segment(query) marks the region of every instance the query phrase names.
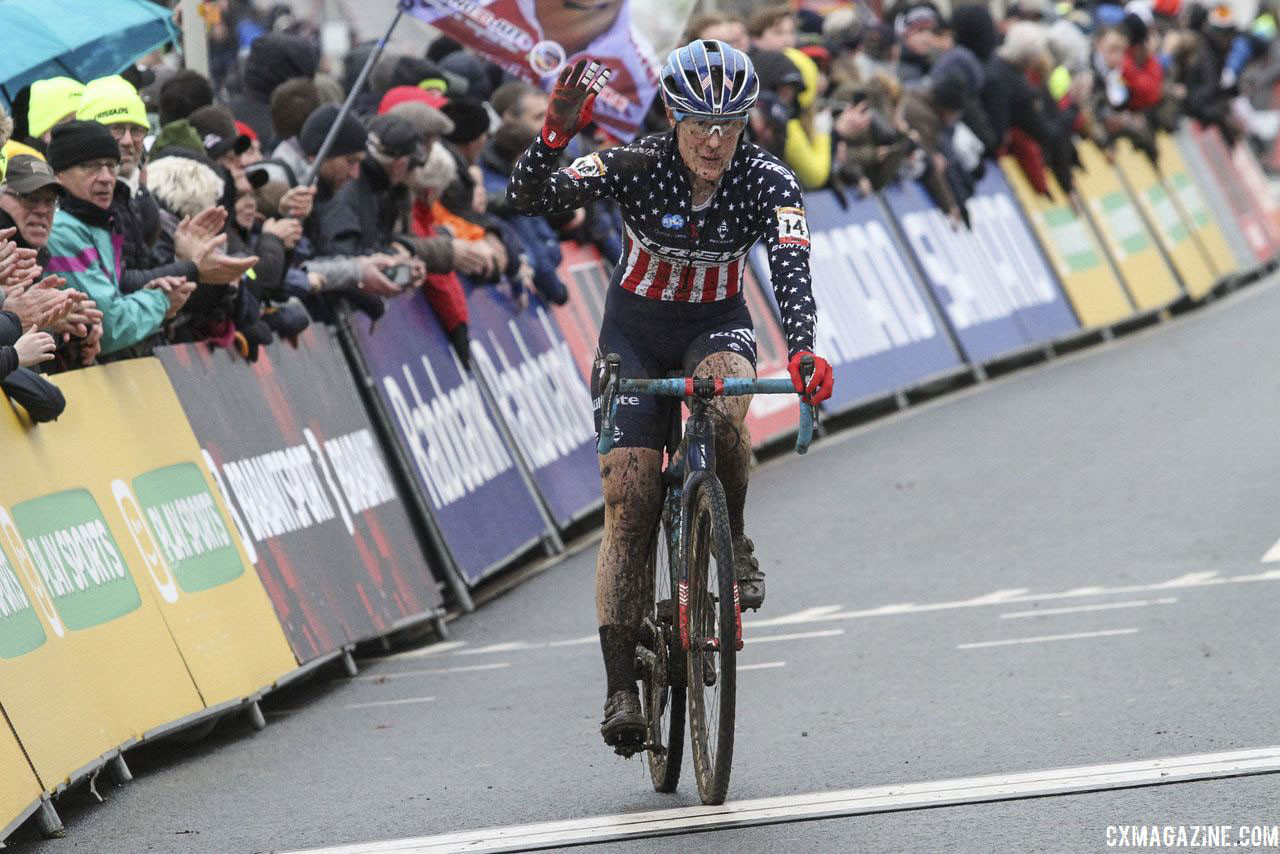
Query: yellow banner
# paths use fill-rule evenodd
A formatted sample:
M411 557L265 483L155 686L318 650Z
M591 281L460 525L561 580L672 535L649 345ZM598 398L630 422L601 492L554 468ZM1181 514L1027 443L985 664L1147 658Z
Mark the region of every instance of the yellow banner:
M1078 217L1053 177L1047 175L1052 199L1036 194L1014 158L1006 156L1001 159L1000 165L1028 217L1039 240L1062 283L1065 291L1083 327L1110 325L1133 314L1133 306L1088 223Z
M1203 251L1208 255L1211 266L1218 277L1236 272L1238 264L1220 224L1214 218L1202 191L1194 178L1176 141L1169 134L1158 134L1157 139L1157 149L1161 173L1179 205L1185 218L1198 238Z
M12 413L0 415L0 440L8 451L0 493L0 693L13 726L45 786L51 789L107 752L154 729L229 698L249 695L295 665L255 573L247 569L222 505L211 487L198 447L160 364L152 360L136 360L54 377L69 402L59 421L31 427Z
M1149 158L1137 152L1128 141L1122 139L1116 145L1116 165L1131 189L1134 196L1178 274L1184 288L1191 297L1199 299L1211 290L1215 280L1215 273L1176 201L1170 194Z
M1157 308L1173 303L1183 292L1130 194L1101 150L1092 141L1077 145L1083 168L1077 175L1078 188L1087 206L1095 228L1120 273L1122 281L1139 311Z
M3 829L40 798L41 788L9 726L0 719L0 840L3 840Z

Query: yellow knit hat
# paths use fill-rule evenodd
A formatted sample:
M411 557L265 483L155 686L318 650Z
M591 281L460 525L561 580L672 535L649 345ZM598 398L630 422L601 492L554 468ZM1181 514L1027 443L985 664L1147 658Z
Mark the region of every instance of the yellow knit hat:
M63 118L76 112L85 88L84 84L69 77L55 77L31 83L28 117L28 131L31 137L39 138Z
M146 128L150 127L143 102L134 86L119 75L113 75L92 80L86 85L76 113L77 119L109 124L128 123Z

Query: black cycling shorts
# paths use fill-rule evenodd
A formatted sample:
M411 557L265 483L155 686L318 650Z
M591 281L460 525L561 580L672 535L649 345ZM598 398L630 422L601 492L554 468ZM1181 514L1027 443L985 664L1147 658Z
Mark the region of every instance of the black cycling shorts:
M651 299L611 285L608 290L596 357L615 352L620 356L622 378L663 378L676 371L690 377L701 361L714 352L733 352L747 359L754 370L756 363L756 346L752 321L745 301L741 295L722 301L706 303L675 302ZM620 395L615 426L615 447L640 447L661 450L665 445L673 406L679 405L678 399L648 395ZM593 376L593 395L597 436L600 428L599 387Z

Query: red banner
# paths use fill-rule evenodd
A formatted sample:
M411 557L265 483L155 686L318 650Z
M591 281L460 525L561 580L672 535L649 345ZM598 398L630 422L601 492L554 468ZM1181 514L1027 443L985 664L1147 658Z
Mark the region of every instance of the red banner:
M642 15L643 7L630 0L608 0L588 4L568 3L544 3L533 0L424 0L413 5L412 14L513 74L549 90L561 68L582 58L597 60L613 70L612 78L596 99L593 119L624 140L635 134L656 94L661 60L688 18L691 2L663 3L662 15Z

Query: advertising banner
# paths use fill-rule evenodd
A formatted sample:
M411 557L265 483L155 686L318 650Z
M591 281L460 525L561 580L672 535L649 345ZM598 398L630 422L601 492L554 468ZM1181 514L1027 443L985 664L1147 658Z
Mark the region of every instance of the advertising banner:
M1124 160L1118 158L1114 168L1094 142L1086 141L1076 145L1084 170L1076 173L1077 184L1097 233L1115 264L1134 304L1141 311L1165 306L1177 299L1183 292L1140 211L1116 170L1125 171Z
M1225 216L1220 223L1214 213L1200 183L1194 178L1180 147L1170 135L1162 133L1157 135L1157 149L1160 173L1183 213L1184 220L1195 234L1217 277L1235 272L1251 262L1246 246L1238 255L1229 242L1222 224L1230 221Z
M38 801L42 788L30 767L20 746L8 724L0 722L0 769L4 769L0 776L0 844L2 842L15 821L24 815L32 805Z
M1058 337L1078 327L1053 273L1036 247L1003 179L989 169L969 203L972 229L953 226L916 181L902 181L887 188L881 195L899 225L937 301L946 314L969 361L979 363Z
M168 466L199 459L186 421L166 419L173 409L156 406L173 394L158 364L144 359L62 374L55 379L69 402L58 421L29 428L10 408L0 414L0 440L7 449L4 478L0 478L0 691L5 711L45 788L54 789L107 753L156 728L202 710L205 705L174 639L195 640L184 611L159 607L166 578L153 576L130 531L140 520L122 510L119 485ZM266 680L293 665L286 652L283 662L272 652L271 641L279 639L279 626L273 621L250 628L264 649L248 667ZM175 456L168 434L186 435L185 452ZM192 645L192 660L207 665L210 660ZM201 671L216 686L226 682L206 668ZM245 647L232 641L231 652L241 654ZM242 665L237 662L222 665L234 673ZM252 605L252 589L241 599ZM216 643L217 628L205 634Z
M1117 143L1116 168L1132 189L1134 197L1147 220L1152 225L1157 238L1176 269L1184 289L1191 297L1199 299L1213 287L1215 273L1182 211L1148 157L1134 150L1127 139Z
M534 495L526 487L516 463L475 380L462 369L425 297L415 291L389 302L385 315L374 325L365 315L354 315L351 324L379 395L393 419L396 435L412 468L412 473L463 576L473 585L536 543L547 533Z
M1007 156L1000 159L1001 171L1027 216L1082 326L1086 328L1113 324L1131 315L1134 307L1087 221L1080 218L1052 175L1046 175L1052 197L1046 198L1034 190L1014 158Z
M549 91L562 67L584 58L599 61L614 71L608 84L596 99L593 119L621 138L630 139L640 125L657 92L658 73L668 51L675 47L694 5L694 0L664 0L660 15L640 0L615 0L595 4L530 2L526 0L418 0L410 3L413 14L465 46L487 57L509 74L521 77Z
M492 287L473 288L468 297L471 352L474 366L483 372L502 415L557 526L563 528L600 505L603 499L599 475L591 395L566 342L561 338L542 302L534 295L525 311L514 311L511 301Z
M823 409L838 413L874 398L909 388L926 379L960 367L963 363L924 288L905 258L877 202L873 198L849 199L848 208L842 208L833 193L825 191L806 195L806 212L811 238L811 264L814 298L818 305L815 350L832 364L836 379L834 393ZM757 244L750 257L764 293L773 299L768 277L768 260L765 248Z
M261 579L299 664L360 640L382 635L404 620L433 613L441 599L343 357L328 330L311 328L300 336L297 350L285 344L264 349L252 366L233 354L201 345L177 345L156 351L191 423L218 488L226 500L241 544ZM168 470L132 485L142 505L183 493L190 471ZM179 563L177 583L198 585L200 574L216 573L207 561L199 572L186 556Z
M1254 199L1257 207L1264 216L1263 225L1269 232L1273 246L1280 245L1280 205L1252 150L1245 143L1237 143L1231 151L1231 161L1243 186Z
M1280 249L1280 243L1273 236L1270 221L1258 206L1256 200L1243 183L1231 161L1231 156L1217 129L1212 127L1205 129L1196 122L1190 120L1185 124L1189 137L1200 152L1203 163L1218 185L1231 210L1234 221L1232 225L1243 234L1255 256L1255 261L1266 262Z
M553 316L583 377L589 381L591 365L594 359L609 279L609 272L595 247L565 241L561 244L563 260L559 272L571 295L564 305L552 307ZM788 352L771 293L767 295L749 266L744 275L744 295L753 321L757 347L757 376L764 378L787 377ZM745 421L754 449L795 432L798 426L798 406L784 396L763 395L753 398Z

